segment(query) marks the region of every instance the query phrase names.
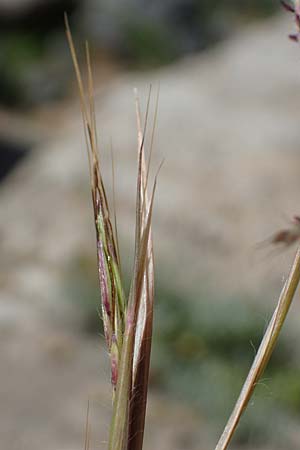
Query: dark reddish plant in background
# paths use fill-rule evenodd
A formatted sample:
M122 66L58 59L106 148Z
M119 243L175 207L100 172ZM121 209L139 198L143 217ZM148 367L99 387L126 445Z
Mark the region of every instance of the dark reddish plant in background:
M289 34L289 38L295 42L299 42L300 34L300 2L299 0L295 0L293 5L283 0L281 0L281 3L285 9L289 12L294 14L297 32Z

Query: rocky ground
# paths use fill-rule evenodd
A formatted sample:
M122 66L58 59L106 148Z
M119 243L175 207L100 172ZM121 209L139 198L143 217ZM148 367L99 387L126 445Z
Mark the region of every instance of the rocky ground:
M175 65L149 73L124 74L98 89L97 107L103 168L108 184L110 180L110 139L115 150L117 203L122 248L126 255L133 237L136 142L133 88L137 86L144 106L149 84L160 85L159 115L153 160L153 173L163 157L165 161L160 174L154 216L155 251L159 283L178 291L184 299L188 292L194 297L203 290L222 302L233 296L267 302L271 307L286 275L292 254L288 251L270 257L268 249L256 251L254 246L286 224L284 217L299 214L300 164L299 139L299 107L300 103L299 48L286 39L291 23L280 17L242 31L230 41L203 55L183 60ZM107 359L101 341L81 334L77 306L65 299L65 281L72 267L82 260L94 262L94 234L88 184L88 173L78 101L74 100L57 113L32 122L43 128L45 139L40 136L33 151L1 186L0 237L1 241L0 278L1 287L0 308L1 382L0 389L1 415L0 426L3 449L73 450L82 448L85 409L89 396L92 404L93 449L105 447L110 406ZM215 441L205 426L205 419L191 409L153 392L150 398L150 414L145 448L176 449L200 449ZM290 325L297 327L299 304L297 296ZM299 448L299 436L292 431L290 448ZM124 257L124 264L128 267L130 259Z

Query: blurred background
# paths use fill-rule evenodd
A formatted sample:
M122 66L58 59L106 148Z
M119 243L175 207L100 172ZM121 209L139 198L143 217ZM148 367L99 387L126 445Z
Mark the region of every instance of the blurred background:
M300 49L286 39L293 26L292 17L281 11L277 1L265 0L239 1L173 0L148 2L141 0L0 0L0 241L0 348L0 431L2 447L8 450L82 450L87 399L91 402L92 449L106 449L110 409L109 365L97 310L99 303L92 208L80 111L74 74L64 32L63 13L67 11L79 54L83 55L85 38L91 43L96 87L96 101L102 165L108 191L111 196L111 141L115 156L117 208L123 268L127 285L132 265L136 160L136 130L133 89L137 86L144 113L149 89L153 85L147 145L150 141L156 92L160 84L159 109L152 168L154 173L163 157L165 162L159 178L154 217L156 280L155 328L145 449L181 450L214 448L240 390L289 269L296 248L275 250L264 241L274 232L287 227L292 216L299 213L300 169L299 130L300 88ZM297 294L277 349L234 438L231 448L237 450L300 449L299 295Z

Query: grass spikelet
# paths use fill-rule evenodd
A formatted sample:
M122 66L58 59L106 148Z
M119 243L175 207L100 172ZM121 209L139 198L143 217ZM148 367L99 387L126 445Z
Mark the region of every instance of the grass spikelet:
M67 36L70 48L78 83L88 158L90 175L95 227L96 231L97 252L99 281L101 296L101 306L105 337L107 342L109 352L112 356L112 381L114 390L116 389L117 371L116 353L121 352L124 329L125 301L125 296L122 285L120 273L120 264L116 241L111 221L109 208L101 172L100 169L100 163L97 145L97 136L94 101L93 86L93 81L90 58L88 44L86 44L86 55L88 78L87 95L85 95L84 86L68 22L66 17L66 24Z
M102 176L98 149L94 97L93 78L88 44L86 44L87 84L85 88L67 18L65 17L66 31L77 80L88 156L96 236L99 282L101 297L101 305L105 336L111 361L111 379L113 390L113 409L108 446L109 450L142 450L147 398L152 332L154 288L154 274L152 236L151 228L153 205L156 186L156 175L150 197L148 197L147 190L149 171L145 156L145 136L148 120L151 91L150 87L143 129L138 96L136 92L136 108L138 144L138 164L136 194L136 222L134 264L130 291L127 299L125 295L121 274L116 218L111 219L109 207ZM158 97L157 97L150 149L149 164L152 151L157 111ZM114 165L112 160L112 169L114 181Z

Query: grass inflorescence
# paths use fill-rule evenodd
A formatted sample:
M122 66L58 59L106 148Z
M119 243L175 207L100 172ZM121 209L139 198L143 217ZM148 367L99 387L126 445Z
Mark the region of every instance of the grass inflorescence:
M134 263L129 292L126 296L122 276L115 215L111 214L102 175L98 145L95 112L93 78L88 44L86 44L87 84L85 89L67 19L66 20L67 35L78 83L89 165L90 177L96 236L99 284L101 296L101 307L104 333L109 354L111 367L112 401L112 416L109 435L108 450L142 450L147 397L153 321L154 279L153 251L151 225L153 205L156 183L156 177L149 197L147 192L150 160L153 142L154 128L152 133L149 159L146 164L144 143L150 99L149 95L144 127L142 123L139 101L136 93L136 112L137 120L138 164L136 191L136 217ZM266 368L274 349L300 279L300 249L298 249L288 277L284 285L274 312L263 337L232 413L214 450L225 450L229 445L241 418L260 379ZM296 215L296 229L278 232L272 240L272 244L283 243L289 246L299 238L299 221ZM289 36L294 41L299 42L300 22L300 2L296 0L293 5L285 1L281 2L287 11L294 14L297 31ZM185 335L184 351L189 350L192 343L191 336ZM89 449L88 424L85 448ZM217 325L219 333L223 327L222 323Z
M113 411L108 446L109 450L138 450L142 448L147 396L152 333L154 286L153 258L151 224L154 196L156 185L156 176L150 196L148 198L147 189L149 171L145 156L144 141L150 99L149 95L145 124L143 130L138 96L136 95L136 104L138 147L138 159L134 264L129 294L126 296L123 284L117 233L116 220L111 214L102 175L98 144L95 113L93 80L89 48L86 43L87 81L87 88L85 88L69 26L66 18L67 35L78 83L89 165L97 249L98 274L101 297L101 308L104 332L110 358ZM150 157L153 143L153 130L151 141Z

